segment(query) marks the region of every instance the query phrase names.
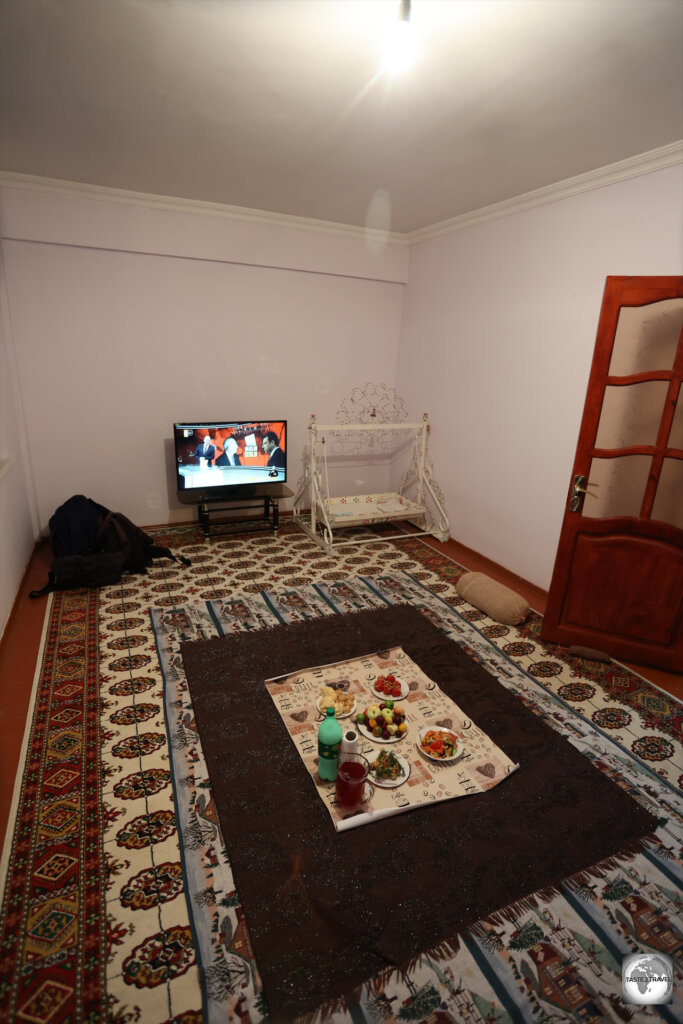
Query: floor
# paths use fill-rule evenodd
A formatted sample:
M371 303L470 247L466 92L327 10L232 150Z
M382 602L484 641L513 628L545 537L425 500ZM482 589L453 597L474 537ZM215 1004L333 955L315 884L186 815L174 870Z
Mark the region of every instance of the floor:
M28 566L0 646L0 736L0 835L4 835L11 806L15 775L20 761L23 737L44 621L45 598L29 600L28 593L44 586L52 558L48 543L41 543L35 550ZM451 540L443 544L429 537L426 542L443 554L472 570L484 572L523 595L533 609L541 613L545 612L546 592L514 575L481 555ZM635 671L678 699L683 700L683 678L680 674L637 665L628 665Z

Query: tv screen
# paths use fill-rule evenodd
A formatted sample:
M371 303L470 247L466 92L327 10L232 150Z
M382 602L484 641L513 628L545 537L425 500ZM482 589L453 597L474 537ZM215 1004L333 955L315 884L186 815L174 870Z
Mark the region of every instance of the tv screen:
M200 501L205 497L217 497L253 491L256 485L283 484L287 479L287 423L283 420L225 421L216 422L174 423L174 435L178 495L187 500Z

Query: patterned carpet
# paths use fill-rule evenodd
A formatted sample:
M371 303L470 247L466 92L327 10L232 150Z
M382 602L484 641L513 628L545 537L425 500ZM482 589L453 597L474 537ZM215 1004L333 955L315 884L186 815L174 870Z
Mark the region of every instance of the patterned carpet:
M682 838L683 834L683 705L619 665L578 660L539 640L541 618L533 613L522 627L502 627L454 595L462 568L418 540L385 541L326 556L290 522L277 535L251 534L206 541L193 527L155 531L155 540L191 558L191 566L161 561L149 573L98 591L55 594L50 601L11 844L4 851L4 898L0 930L0 1021L174 1024L227 1021L260 1022L269 1019L213 801L178 649L182 641L396 603L414 605L661 822L656 839L636 853L616 857L564 882L560 889L530 895L385 978L369 982L345 1003L321 1010L316 1019L347 1024L408 1021L442 1024L460 1022L677 1020L683 1017L682 1003L647 1008L625 1005L621 999L621 957L628 952L661 951L683 964Z

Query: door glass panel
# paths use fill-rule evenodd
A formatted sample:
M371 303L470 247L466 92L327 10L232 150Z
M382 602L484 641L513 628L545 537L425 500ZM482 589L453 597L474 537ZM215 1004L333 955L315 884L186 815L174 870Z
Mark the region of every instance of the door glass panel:
M679 393L672 424L667 445L670 448L675 448L683 450L683 388ZM683 505L683 495L681 501Z
M683 460L668 458L664 458L652 511L651 518L668 523L683 529Z
M621 376L655 370L672 370L676 351L683 326L683 298L674 298L638 307L622 307L619 315L610 365L609 376Z
M638 445L655 445L664 408L669 382L665 381L647 381L634 384L621 386L606 386L595 446L599 448L614 449Z
M582 512L584 516L594 518L601 517L622 516L637 517L640 513L652 460L650 456L642 455L631 455L608 459L592 458L587 487L590 493L586 493Z

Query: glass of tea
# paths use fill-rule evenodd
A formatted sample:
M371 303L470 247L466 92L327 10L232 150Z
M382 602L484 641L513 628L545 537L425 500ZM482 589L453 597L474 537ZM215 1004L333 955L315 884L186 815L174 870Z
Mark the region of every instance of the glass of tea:
M339 760L336 783L336 796L338 804L344 811L349 811L359 809L370 801L374 790L368 780L370 766L368 760L361 754L341 751Z

